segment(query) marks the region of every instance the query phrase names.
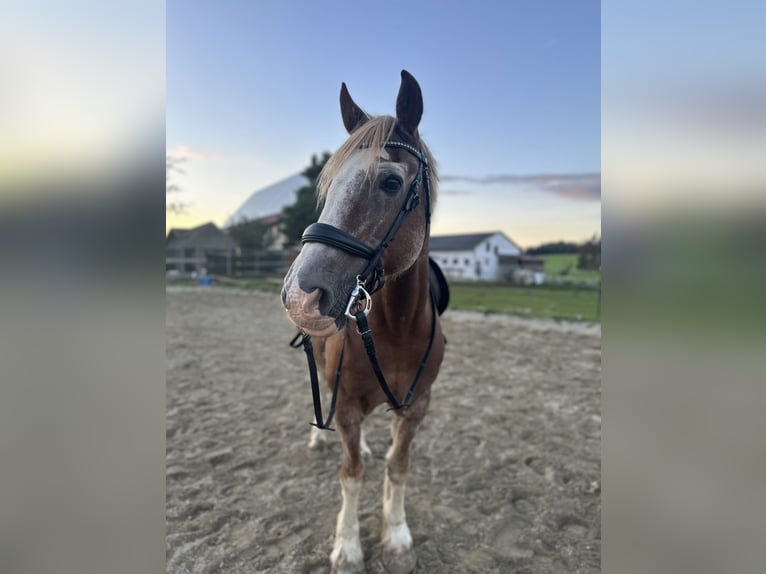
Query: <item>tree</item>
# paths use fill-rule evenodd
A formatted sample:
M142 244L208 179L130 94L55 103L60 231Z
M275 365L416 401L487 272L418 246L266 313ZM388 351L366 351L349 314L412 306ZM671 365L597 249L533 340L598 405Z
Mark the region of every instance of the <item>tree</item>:
M537 247L529 248L526 250L526 254L531 255L559 254L574 253L578 253L580 249L580 246L572 242L559 241L553 242L545 243Z
M172 180L173 173L180 174L186 173L180 166L184 159L168 155L166 155L166 211L177 214L186 213L188 205L180 201L167 201L168 197L172 194L176 194L182 190L179 185Z
M599 270L601 266L601 239L594 235L591 239L583 244L580 248L577 267L578 269L589 270Z
M261 220L249 220L245 219L232 226L227 230L229 234L243 250L250 251L255 251L267 249L272 245L274 238L271 232L271 225Z
M310 165L301 173L309 180L309 184L297 190L295 203L285 207L282 211L283 216L281 228L286 237L286 246L299 245L303 231L309 225L317 221L319 212L316 196L319 176L324 166L331 156L328 152L324 152L319 160L316 155L312 155Z

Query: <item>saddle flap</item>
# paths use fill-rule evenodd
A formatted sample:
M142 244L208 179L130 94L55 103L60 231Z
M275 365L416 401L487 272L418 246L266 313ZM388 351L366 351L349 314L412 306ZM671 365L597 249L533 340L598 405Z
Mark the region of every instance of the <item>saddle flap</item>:
M449 287L446 279L442 271L439 266L433 258L429 257L429 286L432 300L435 304L439 315L442 315L448 306L449 300Z

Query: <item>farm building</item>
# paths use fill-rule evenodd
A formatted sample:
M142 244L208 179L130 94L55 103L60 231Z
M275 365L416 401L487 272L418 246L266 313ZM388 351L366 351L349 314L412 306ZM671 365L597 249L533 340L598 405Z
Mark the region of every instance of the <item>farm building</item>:
M542 272L542 259L522 255L522 249L502 232L491 232L455 235L433 236L430 240L430 254L441 267L448 278L454 279L492 281L511 280L518 280L525 283L542 283L544 279ZM523 269L527 270L520 276L529 275L528 279L519 279L519 272Z
M233 239L225 232L211 222L191 229L171 229L166 240L166 272L179 275L199 275L212 268L219 268L227 273L231 274L231 261L236 252L237 246Z
M517 256L513 255L501 255L499 258L499 264L501 279L524 285L540 285L545 282L544 265L544 260L540 257L522 254Z
M271 245L277 249L284 247L285 239L278 226L281 221L283 208L294 203L296 199L296 193L300 188L310 184L310 180L301 174L296 174L260 190L253 192L247 200L227 219L225 226L227 228L241 224L246 221L262 221L271 227Z

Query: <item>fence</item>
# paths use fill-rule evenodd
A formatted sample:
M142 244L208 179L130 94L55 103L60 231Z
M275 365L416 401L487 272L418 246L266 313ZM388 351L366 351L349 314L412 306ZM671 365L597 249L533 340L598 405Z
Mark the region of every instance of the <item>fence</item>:
M287 271L294 255L280 251L252 251L250 252L227 256L215 255L206 257L206 269L209 274L218 275L224 275L236 277L256 277L279 276L284 275Z

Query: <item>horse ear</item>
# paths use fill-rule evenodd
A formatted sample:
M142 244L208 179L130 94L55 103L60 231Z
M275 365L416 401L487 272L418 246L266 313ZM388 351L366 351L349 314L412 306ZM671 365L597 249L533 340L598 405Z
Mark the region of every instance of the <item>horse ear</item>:
M340 101L341 113L344 125L349 134L368 120L369 116L360 108L356 104L351 97L348 91L345 83L342 83L340 95Z
M405 70L401 70L401 84L397 99L396 108L397 121L400 127L408 134L413 137L417 135L417 129L423 113L423 105L421 89L418 83L412 75Z

